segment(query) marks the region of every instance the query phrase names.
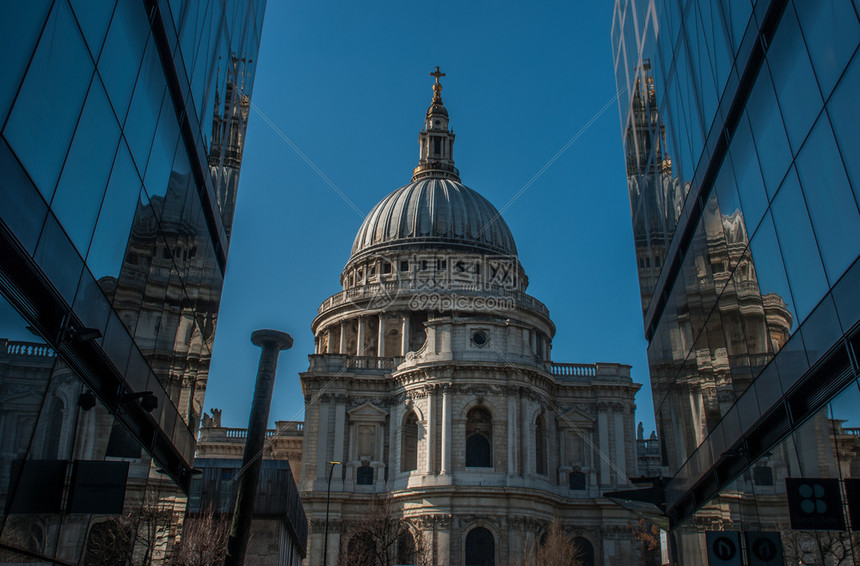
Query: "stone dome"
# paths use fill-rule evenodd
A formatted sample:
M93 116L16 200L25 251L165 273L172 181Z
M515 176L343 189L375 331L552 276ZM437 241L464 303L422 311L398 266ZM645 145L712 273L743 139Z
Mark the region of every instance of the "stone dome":
M373 208L362 223L352 247L351 260L369 253L392 249L450 248L484 254L517 255L516 247L511 231L494 206L477 192L454 180L442 178L428 178L415 181L396 190L387 196Z

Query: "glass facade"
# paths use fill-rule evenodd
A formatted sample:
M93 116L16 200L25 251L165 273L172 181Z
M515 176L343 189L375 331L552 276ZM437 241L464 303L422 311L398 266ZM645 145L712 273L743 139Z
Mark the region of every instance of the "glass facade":
M655 411L664 463L673 474L667 489L667 513L673 526L672 549L680 563L705 563L705 530L765 531L781 533L784 556L796 563L831 563L830 551L860 559L847 532L825 535L790 529L785 478L835 478L844 484L860 472L857 406L860 344L860 128L860 115L850 101L860 87L860 3L849 0L808 1L804 0L616 0L611 33L627 169L630 201Z
M0 39L9 64L0 88L0 431L0 561L56 563L148 563L169 560L177 518L183 515L205 389L230 235L265 0L124 0L118 1L40 0L3 6ZM93 485L103 486L104 494L92 494ZM101 507L85 503L105 499Z

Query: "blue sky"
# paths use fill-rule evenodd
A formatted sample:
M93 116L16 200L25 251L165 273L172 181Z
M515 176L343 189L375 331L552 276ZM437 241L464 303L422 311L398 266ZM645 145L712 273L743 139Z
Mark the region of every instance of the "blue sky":
M653 418L617 103L600 112L616 95L610 44L611 2L557 2L531 6L517 2L386 2L368 3L288 2L269 0L252 101L364 214L393 189L408 183L418 158L418 133L432 96L430 71L438 64L446 75L442 95L456 135L454 156L463 181L501 209L570 142L568 148L502 213L516 239L521 261L530 279L529 293L547 304L557 328L552 355L556 362L618 362L632 365L634 380L645 384L637 397L637 417L651 431ZM289 332L296 341L292 349L281 353L270 421L302 419L303 400L298 374L306 370L314 339L309 328L321 301L340 290L339 277L362 219L254 109L248 127L235 221L205 406L222 408L224 426L246 426L259 353L248 338L254 329L273 328Z

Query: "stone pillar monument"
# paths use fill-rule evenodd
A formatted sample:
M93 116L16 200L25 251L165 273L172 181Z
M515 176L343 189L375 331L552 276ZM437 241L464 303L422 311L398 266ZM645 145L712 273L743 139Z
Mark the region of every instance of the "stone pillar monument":
M239 566L243 564L249 538L262 460L265 438L279 352L290 348L294 342L291 336L283 332L272 330L256 330L251 337L252 343L262 348L249 421L242 466L240 473L235 505L233 514L224 566Z

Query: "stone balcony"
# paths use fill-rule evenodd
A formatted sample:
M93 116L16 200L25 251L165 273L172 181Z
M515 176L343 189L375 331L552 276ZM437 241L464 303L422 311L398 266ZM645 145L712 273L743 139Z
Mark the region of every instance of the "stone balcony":
M516 304L537 312L545 317L549 317L549 310L542 302L525 293L500 286L464 282L446 283L444 287L431 285L420 281L404 280L379 283L370 283L345 290L331 296L322 303L318 310L318 315L345 304L356 302L385 300L389 302L401 297L409 297L422 294L457 294L466 296L485 297L492 296L505 299L513 299Z

